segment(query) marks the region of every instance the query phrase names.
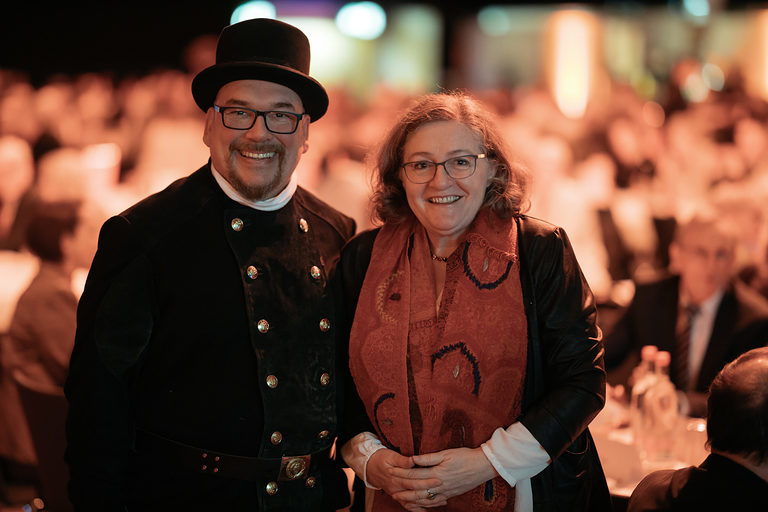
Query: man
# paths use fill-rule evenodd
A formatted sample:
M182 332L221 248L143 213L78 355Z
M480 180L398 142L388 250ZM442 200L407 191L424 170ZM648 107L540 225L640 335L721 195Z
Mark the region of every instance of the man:
M329 278L341 246L354 233L355 223L297 186L293 170L308 146L308 125L325 114L329 98L321 85L309 76L309 44L306 36L292 25L259 18L231 25L220 32L215 65L196 74L191 89L197 105L207 113L203 140L210 149L210 163L105 223L78 312L78 327L66 391L69 401L67 460L71 469L70 496L77 510L115 511L120 510L335 510L348 504L347 480L332 455L341 393L336 371L335 309Z
M17 369L32 381L47 387L62 387L65 381L75 335L77 299L73 282L73 275L77 269L87 269L96 250L96 239L99 226L105 217L94 203L81 200L52 201L36 199L33 204L25 236L26 248L40 260L39 272L18 300L8 333L9 353L5 354L12 369Z
M703 417L706 413L706 390L716 374L724 365L750 349L765 345L768 341L768 303L756 293L734 279L736 241L727 222L711 213L700 213L678 228L670 248L670 268L675 274L657 281L638 285L633 300L616 324L605 336L606 365L609 370L609 381L620 382L624 373L635 365L642 345L656 345L661 350L669 351L672 357L670 377L677 388L682 413Z
M29 429L13 376L17 371L26 379L46 389L63 386L66 375L75 334L77 299L73 286L73 274L76 269L89 266L96 248L97 225L104 220L93 205L79 200L43 200L33 194L29 207L29 216L23 238L23 247L36 257L37 273L18 298L7 332L0 334L0 467L8 466L7 475L17 468L30 467L30 474L35 474L37 459ZM21 481L29 480L19 474Z
M707 434L711 454L699 465L676 470L656 471L645 477L635 489L629 501L628 512L693 511L699 512L728 510L749 511L768 511L768 442L766 435L768 424L768 348L762 347L745 353L728 365L715 377L710 390L708 401Z

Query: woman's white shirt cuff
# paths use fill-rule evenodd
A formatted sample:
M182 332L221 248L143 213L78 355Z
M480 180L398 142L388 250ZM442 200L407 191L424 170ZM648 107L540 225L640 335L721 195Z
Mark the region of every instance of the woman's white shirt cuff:
M531 433L519 421L506 429L500 428L496 429L490 439L481 445L482 450L498 473L513 488L519 480L531 478L541 472L548 466L550 459L549 455Z
M367 465L370 458L374 453L382 449L386 448L374 434L369 432L362 432L351 439L342 447L341 452L342 457L347 464L365 484L369 488L378 490L379 489L370 485L367 480Z

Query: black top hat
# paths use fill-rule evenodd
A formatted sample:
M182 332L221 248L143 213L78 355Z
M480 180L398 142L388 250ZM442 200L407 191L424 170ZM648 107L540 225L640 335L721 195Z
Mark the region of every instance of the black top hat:
M305 110L311 116L311 121L315 121L324 115L328 106L328 96L322 85L308 75L310 62L310 48L308 39L302 31L292 25L272 19L251 19L225 27L220 34L217 45L216 64L203 70L196 75L192 83L192 93L196 103L204 111L211 107L220 88L226 83L243 79L263 80L283 85L295 91L302 100Z

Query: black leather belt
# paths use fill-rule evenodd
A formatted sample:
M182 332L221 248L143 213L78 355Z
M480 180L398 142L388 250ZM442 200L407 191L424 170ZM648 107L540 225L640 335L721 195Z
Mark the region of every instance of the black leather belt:
M138 452L149 452L156 455L161 455L179 467L198 472L251 481L276 480L280 481L305 479L328 459L330 448L311 454L273 458L246 457L224 453L188 445L145 430L136 430L136 448Z

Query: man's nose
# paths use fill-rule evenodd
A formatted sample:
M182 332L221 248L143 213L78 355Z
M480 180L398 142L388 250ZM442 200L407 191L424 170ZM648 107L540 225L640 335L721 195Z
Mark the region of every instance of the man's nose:
M266 119L264 115L258 115L255 120L254 124L250 129L246 131L246 136L251 139L262 140L271 137L271 133L266 127Z

